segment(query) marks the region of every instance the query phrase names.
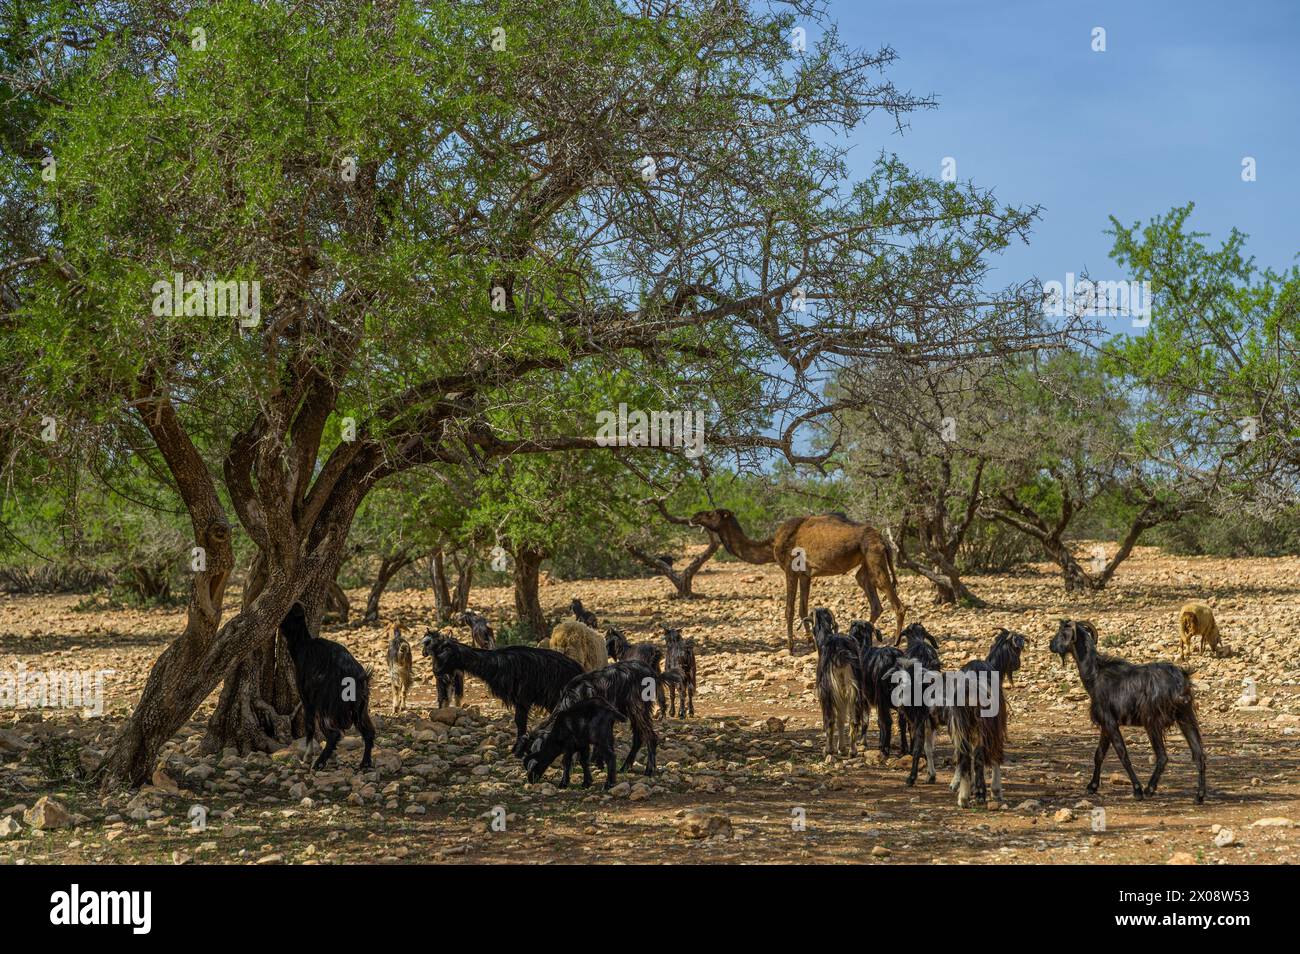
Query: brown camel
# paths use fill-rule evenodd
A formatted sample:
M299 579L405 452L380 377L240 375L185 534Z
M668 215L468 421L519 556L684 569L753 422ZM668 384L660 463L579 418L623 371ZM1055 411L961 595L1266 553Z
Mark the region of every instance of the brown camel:
M756 541L748 539L731 510L719 509L695 513L688 521L691 525L708 529L718 536L727 550L740 559L753 564L778 563L784 571L786 583L786 625L790 651L794 648L793 627L796 586L799 594L799 618L807 618L810 583L813 577L841 575L857 568L855 576L867 597L871 608L870 621L874 624L883 611L877 590L883 590L895 613L895 645L899 643L904 617L904 608L896 593L897 581L890 553L877 529L850 520L842 514L826 514L792 518L782 523L772 538Z

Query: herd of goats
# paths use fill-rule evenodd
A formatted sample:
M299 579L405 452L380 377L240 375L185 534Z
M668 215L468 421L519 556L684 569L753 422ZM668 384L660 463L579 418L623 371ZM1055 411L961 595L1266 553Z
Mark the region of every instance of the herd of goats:
M607 773L605 789L616 784L615 723L628 721L632 745L619 770L628 772L645 742L645 775L655 774L658 737L654 716L693 717L696 679L695 647L678 629L664 627L664 643L632 643L612 625L601 636L597 618L574 599L574 619L557 623L545 647L497 646L489 622L476 612L463 613L473 646L430 629L421 644L434 672L438 707L459 706L467 674L480 680L491 694L513 710L516 730L514 749L529 782L538 783L558 757L563 759L560 787L568 786L574 755L581 764L584 788L590 786L592 760ZM1002 802L1001 772L1010 712L1001 692L1018 670L1027 637L1001 628L985 659L969 661L957 671L944 671L936 639L917 621L908 625L890 646L873 622L853 621L846 636L839 633L830 610L820 608L803 621L817 649L816 688L821 710L827 760L854 754L860 739L865 750L870 711L877 711L880 761L888 757L896 711L900 754L912 756L907 785L915 785L921 756L925 757L929 783L936 782L935 736L946 725L954 746L956 772L951 784L960 805L986 804L985 769L991 766L993 798ZM1091 702L1090 717L1100 733L1088 793L1097 792L1103 760L1113 745L1139 800L1154 793L1167 763L1164 735L1175 723L1185 737L1198 771L1195 803L1203 802L1206 790L1205 763L1190 673L1171 662L1136 664L1097 652L1098 633L1090 622L1062 620L1049 645L1053 654L1073 656ZM307 729L305 756L312 756L318 727L327 742L313 766L319 770L332 755L343 732L355 726L365 740L361 771L370 770L375 731L369 712L369 674L342 644L311 635L303 607L296 603L280 626L293 658ZM412 646L398 625L390 623L387 658L395 711L402 711L414 680ZM1120 730L1127 725L1145 729L1155 754L1154 771L1145 789L1134 771ZM1217 646L1217 630L1208 607L1193 603L1182 612L1184 652L1193 634ZM527 720L533 706L550 714L530 731Z

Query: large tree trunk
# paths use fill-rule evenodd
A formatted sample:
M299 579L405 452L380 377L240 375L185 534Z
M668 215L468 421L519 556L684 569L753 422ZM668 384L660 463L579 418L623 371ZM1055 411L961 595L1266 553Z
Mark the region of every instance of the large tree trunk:
M516 615L519 623L526 627L534 640L545 639L548 635L545 617L539 600L539 587L540 565L545 555L540 551L521 547L514 555L514 596Z

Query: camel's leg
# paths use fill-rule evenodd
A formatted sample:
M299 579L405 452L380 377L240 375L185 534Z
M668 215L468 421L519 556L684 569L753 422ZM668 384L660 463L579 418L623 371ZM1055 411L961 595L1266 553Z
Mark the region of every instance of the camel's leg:
M795 601L795 593L797 584L796 577L793 571L787 568L785 572L786 582L786 612L785 616L787 628L788 647L790 652L794 652L793 629L793 621Z
M801 620L807 618L811 578L809 574L800 574L798 578L799 594L799 616Z
M867 597L870 609L869 620L873 626L883 611L882 605L871 575L868 565L864 562L855 574L855 578Z

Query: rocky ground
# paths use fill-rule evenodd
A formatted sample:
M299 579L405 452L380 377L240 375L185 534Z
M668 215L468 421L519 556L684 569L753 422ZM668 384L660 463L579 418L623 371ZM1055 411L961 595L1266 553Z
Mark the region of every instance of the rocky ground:
M816 655L806 642L787 653L781 623L783 583L775 568L715 562L697 577L698 600L675 602L663 580L585 581L544 585L543 605L558 616L574 596L639 639L658 638L660 624L679 625L698 645L697 718L663 722L658 776L626 775L613 791L556 788L558 765L544 783L530 787L509 751L513 728L507 714L470 678L463 710L431 710L434 689L426 660L417 659L418 683L408 712L391 716L380 626L333 627L328 631L375 671L376 772L357 774L361 740L345 738L337 764L315 775L301 768L293 753L199 755L206 706L169 746L153 784L136 793L102 794L77 779L98 757L143 685L153 659L181 628L181 612L76 608L84 598L0 596L0 672L111 669L104 716L0 708L0 863L694 862L1045 863L1276 863L1296 860L1300 833L1300 559L1178 559L1140 548L1105 594L1067 597L1049 567L970 580L990 608L937 610L919 578L903 577L902 598L940 639L946 667L983 653L999 625L1029 636L1022 673L1010 690L1011 732L1004 804L960 810L948 789L950 745L940 736L940 784L905 787L906 759L823 761L812 681ZM1105 650L1138 661L1177 658L1177 609L1190 598L1213 604L1226 642L1224 656L1192 658L1208 760L1208 801L1193 805L1194 771L1180 736L1170 735L1170 764L1157 797L1137 803L1112 752L1098 796L1084 796L1096 739L1077 673L1046 650L1060 616L1095 621ZM860 593L848 577L814 582L812 604L830 606L843 626L863 609ZM433 612L427 592L390 592L385 613L421 634ZM498 623L511 611L508 590L479 589L472 604ZM1150 749L1140 731L1126 733L1139 775L1150 771ZM1095 807L1105 807L1105 831L1092 830ZM1245 679L1255 681L1257 700L1241 700Z

